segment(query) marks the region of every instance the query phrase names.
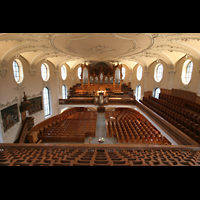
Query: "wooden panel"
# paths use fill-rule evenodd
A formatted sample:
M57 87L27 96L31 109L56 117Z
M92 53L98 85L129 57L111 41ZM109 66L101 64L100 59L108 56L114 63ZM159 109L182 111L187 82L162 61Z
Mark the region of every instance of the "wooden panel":
M192 101L196 102L196 97L197 97L196 93L189 91L187 91L179 89L172 89L172 95L175 96L186 99Z

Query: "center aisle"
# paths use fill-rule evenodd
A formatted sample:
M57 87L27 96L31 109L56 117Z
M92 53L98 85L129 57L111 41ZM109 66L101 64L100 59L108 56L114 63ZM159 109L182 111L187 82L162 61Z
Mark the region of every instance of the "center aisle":
M117 143L117 139L115 138L107 138L106 135L106 131L105 116L105 112L97 112L96 132L96 136L92 138L91 143L92 144L113 144ZM105 138L105 142L103 143L99 143L98 141L99 137L101 137ZM88 137L86 137L85 142L85 143L89 143Z
M105 112L97 112L97 117L96 132L96 137L104 137L105 139L106 135L106 131L105 118Z

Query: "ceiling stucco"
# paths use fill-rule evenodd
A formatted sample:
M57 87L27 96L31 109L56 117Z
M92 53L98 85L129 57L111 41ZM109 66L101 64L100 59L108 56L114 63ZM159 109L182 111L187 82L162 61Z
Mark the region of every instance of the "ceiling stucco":
M73 64L69 65L73 70L76 63L85 62L120 62L126 64L129 68L133 68L137 64L147 67L153 62L158 59L160 59L171 67L173 67L178 60L186 54L190 55L196 60L200 61L200 33L0 33L0 68L6 67L6 63L17 55L23 56L29 63L32 68L45 59L53 63L55 67L57 67L66 62Z

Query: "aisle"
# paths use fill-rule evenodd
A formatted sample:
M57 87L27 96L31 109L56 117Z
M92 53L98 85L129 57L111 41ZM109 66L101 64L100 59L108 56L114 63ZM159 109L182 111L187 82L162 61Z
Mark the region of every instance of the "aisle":
M102 144L98 142L99 137L103 137L105 138L105 142L103 144L113 144L117 143L117 139L115 138L107 138L106 135L106 131L105 116L105 112L101 113L102 112L97 112L97 116L96 129L96 136L92 138L91 143L92 144ZM85 143L89 143L88 137L85 138Z
M97 117L96 132L96 137L104 137L105 139L106 135L106 131L105 118L105 112L101 113L99 112L97 113Z

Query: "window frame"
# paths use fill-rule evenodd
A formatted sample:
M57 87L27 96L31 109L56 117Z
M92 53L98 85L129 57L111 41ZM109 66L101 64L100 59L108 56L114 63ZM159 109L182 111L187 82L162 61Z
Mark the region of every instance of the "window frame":
M51 115L51 110L50 95L50 89L48 87L44 87L43 90L43 103L44 113L45 117L47 117Z
M160 63L156 65L154 73L154 78L156 82L160 82L163 78L164 66ZM161 72L160 68L161 70L160 66L162 66L162 74Z
M122 80L124 80L126 74L126 70L125 67L122 67Z
M143 73L143 69L141 65L139 65L137 69L137 78L139 82L142 78Z
M62 99L68 99L67 98L67 87L64 83L62 86ZM65 93L65 94L64 95L64 93ZM65 98L63 98L63 97L64 97Z
M77 69L77 75L79 79L81 79L82 67L80 66L80 67L78 67L78 69ZM78 70L81 69L81 70ZM79 72L79 71L81 71ZM80 74L79 74L80 73Z
M12 67L13 65L13 75L16 82L17 83L19 84L22 83L22 82L24 78L23 67L21 61L17 59L13 60Z
M62 65L61 68L61 76L62 80L66 80L67 76L67 69L65 65Z
M135 95L136 100L138 100L139 101L141 99L141 85L137 85L137 87L136 87L136 94ZM140 90L138 91L138 88L140 88ZM139 93L138 93L139 92Z
M161 91L159 87L157 87L154 89L153 96L153 97L159 99L159 95ZM159 89L160 92L159 93L157 92Z
M41 65L41 76L43 81L48 81L50 76L49 67L46 63L42 63ZM45 66L46 70L45 71L46 71L45 73L44 71L42 67ZM46 78L44 77L44 73L46 74Z
M183 84L185 85L189 84L192 78L193 68L194 64L193 64L192 60L188 59L184 62L182 69L181 79ZM189 71L187 70L190 69Z

